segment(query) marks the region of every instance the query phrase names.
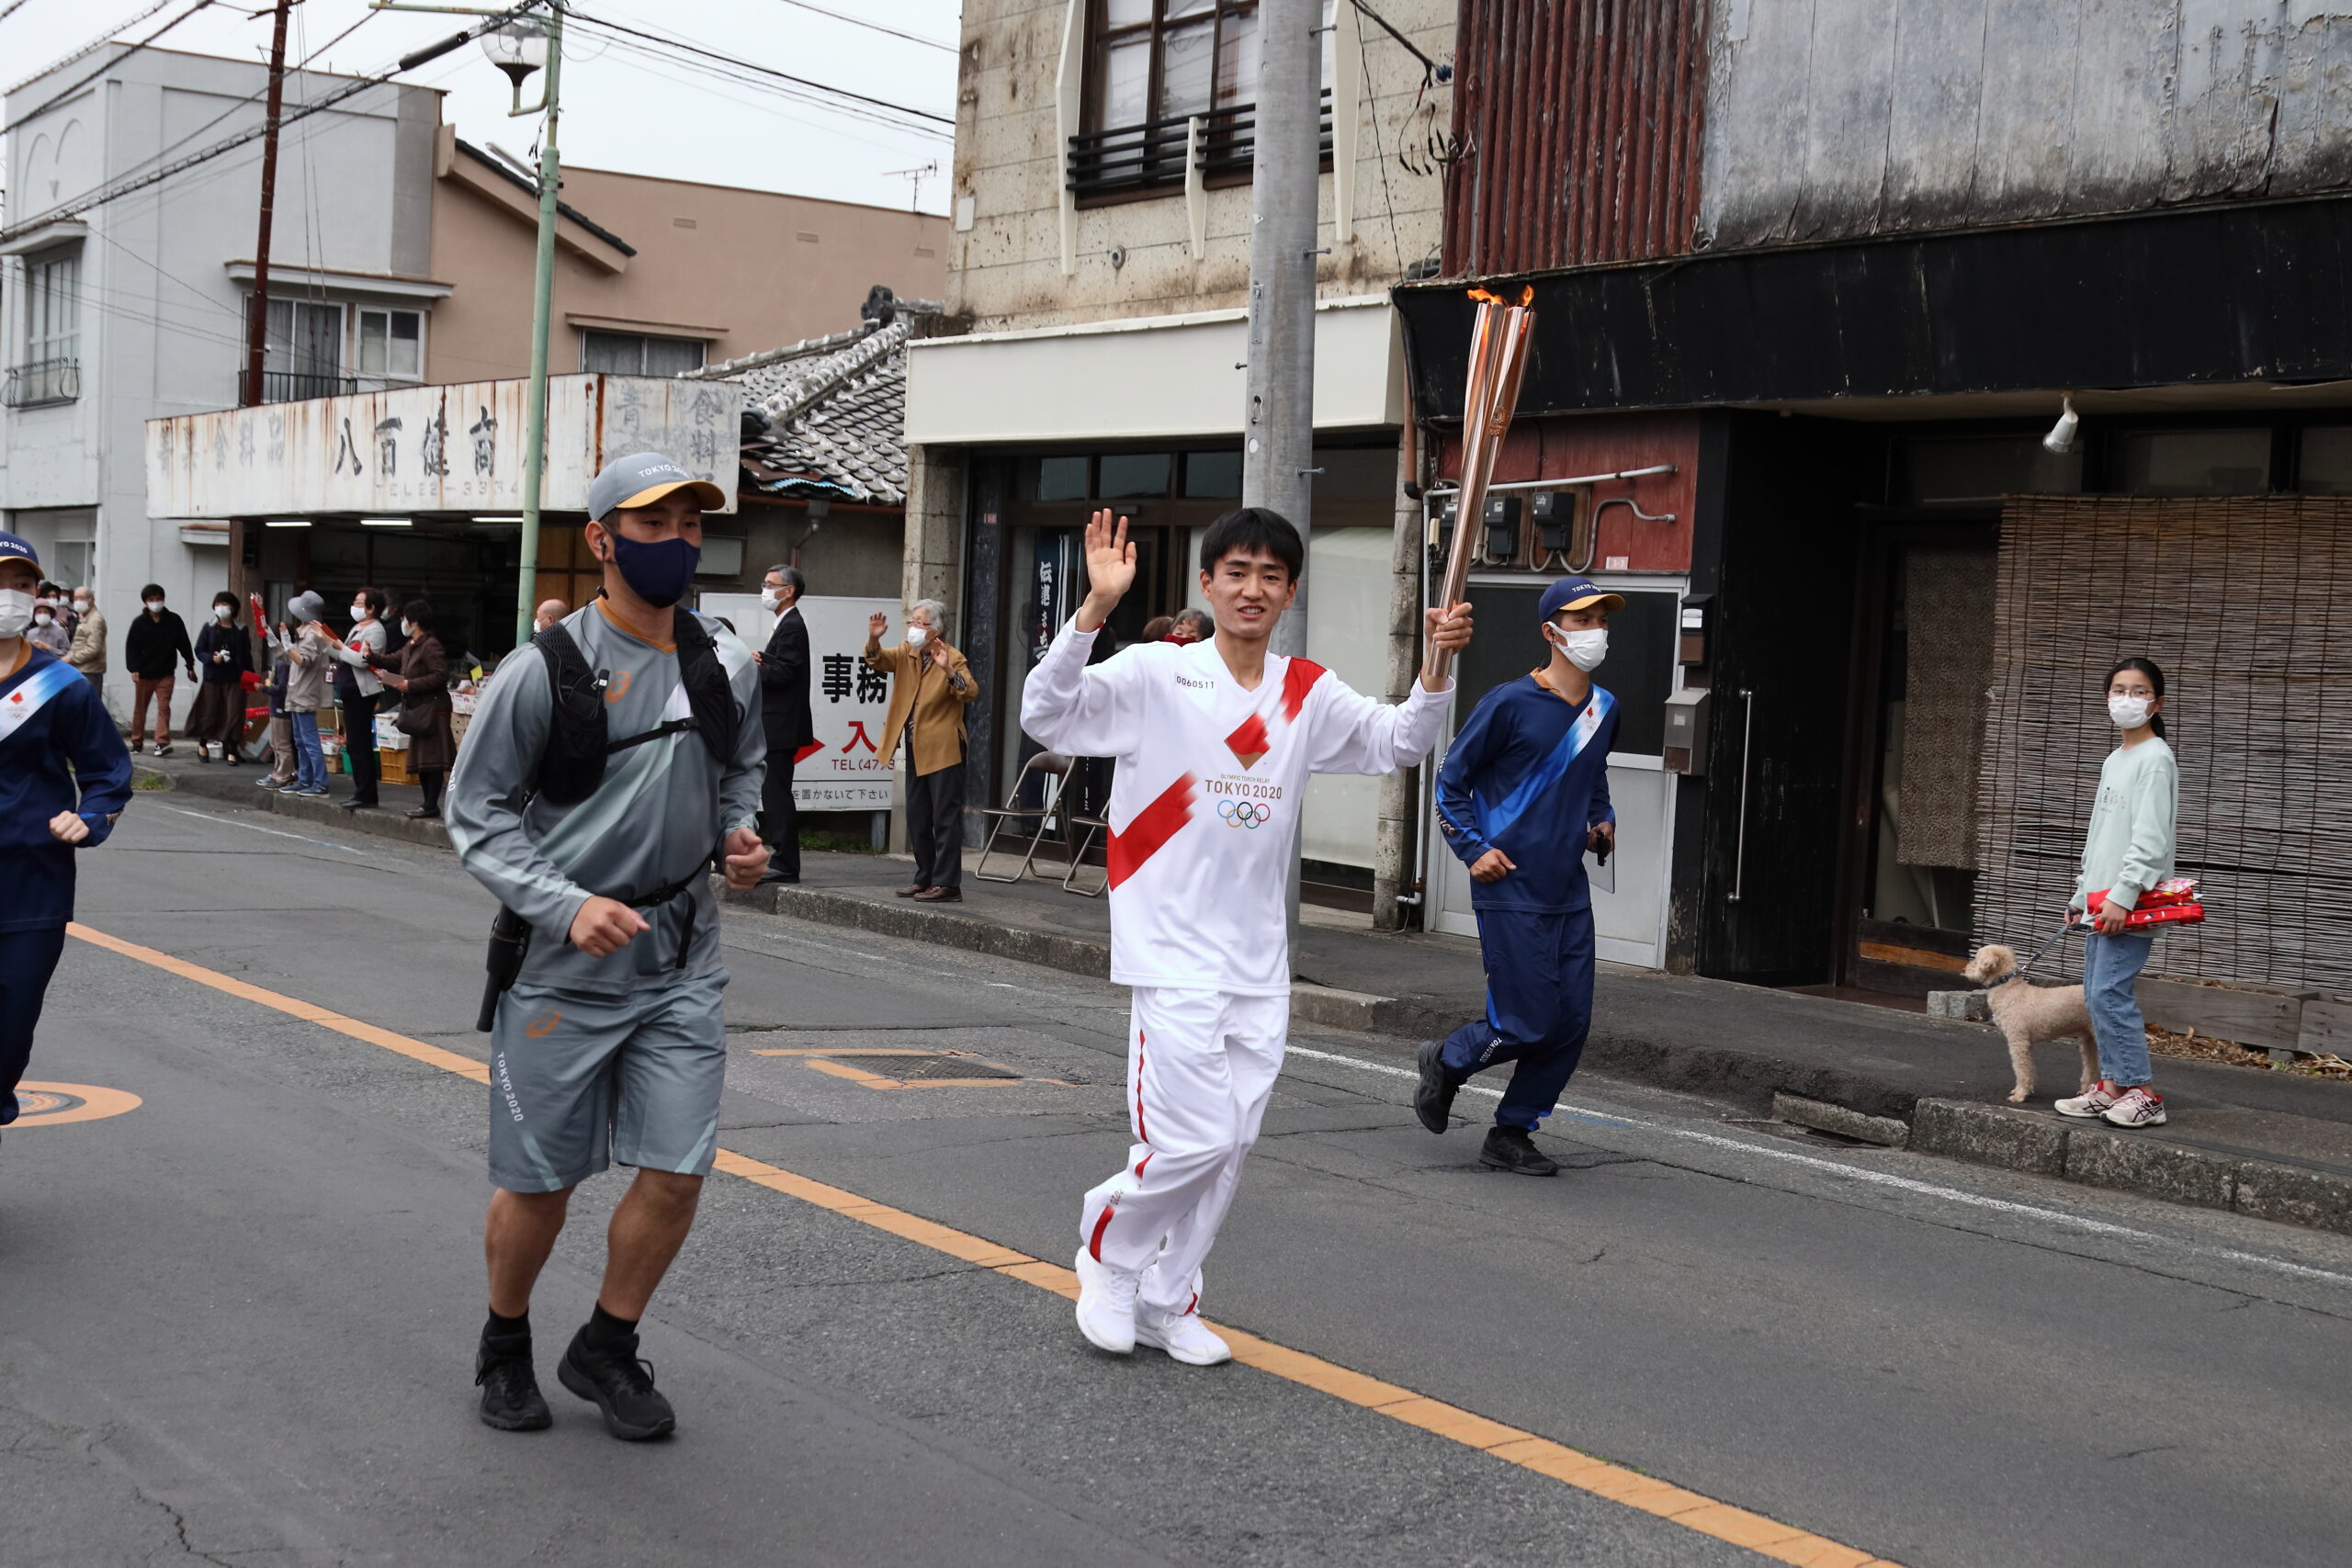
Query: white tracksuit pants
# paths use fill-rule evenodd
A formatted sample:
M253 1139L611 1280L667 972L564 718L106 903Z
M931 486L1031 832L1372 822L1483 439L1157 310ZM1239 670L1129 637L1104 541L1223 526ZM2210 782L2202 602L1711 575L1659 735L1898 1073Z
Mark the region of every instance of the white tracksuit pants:
M1129 1111L1135 1142L1123 1169L1087 1193L1081 1213L1080 1238L1097 1261L1117 1271L1141 1275L1137 1303L1143 1311L1182 1314L1198 1306L1203 1264L1228 1209L1283 1058L1290 999L1283 996L1230 996L1206 991L1136 987L1133 992L1128 1081Z

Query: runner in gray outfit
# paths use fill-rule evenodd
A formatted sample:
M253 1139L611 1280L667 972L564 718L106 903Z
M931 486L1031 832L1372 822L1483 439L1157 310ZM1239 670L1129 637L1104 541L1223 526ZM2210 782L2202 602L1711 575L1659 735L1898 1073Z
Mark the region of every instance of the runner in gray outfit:
M613 1434L634 1440L672 1431L675 1416L637 1355L637 1323L691 1225L702 1179L712 1166L725 1059L718 911L705 872L722 857L729 886L752 887L768 855L754 829L766 753L756 671L748 649L710 616L695 617L714 643L735 713L735 731L723 763L696 728L683 728L613 752L593 794L563 806L537 790L555 710L546 652L537 641L508 655L469 728L447 789L447 825L465 868L530 927L529 949L514 984L498 1000L492 1035L490 1172L495 1187L485 1230L492 1309L476 1365L484 1422L508 1430L544 1427L551 1420L532 1367L527 1312L532 1287L562 1227L571 1189L616 1160L639 1171L611 1222L608 1264L595 1309L558 1367L564 1386L598 1404ZM587 544L605 566L605 595L561 623L603 685L608 739L627 741L693 715L673 636L673 604L692 584L704 507L724 504L724 493L662 457L644 455L617 460L593 482Z

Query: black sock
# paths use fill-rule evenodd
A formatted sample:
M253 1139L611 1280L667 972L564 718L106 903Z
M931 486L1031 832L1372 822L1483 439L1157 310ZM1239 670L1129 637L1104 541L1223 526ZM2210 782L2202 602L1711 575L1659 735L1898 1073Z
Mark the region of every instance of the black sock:
M624 1320L609 1313L598 1303L583 1329L583 1337L588 1348L601 1351L620 1348L634 1341L639 1320Z
M511 1317L503 1316L491 1308L483 1332L483 1338L509 1338L517 1337L528 1338L531 1333L527 1309L525 1314Z

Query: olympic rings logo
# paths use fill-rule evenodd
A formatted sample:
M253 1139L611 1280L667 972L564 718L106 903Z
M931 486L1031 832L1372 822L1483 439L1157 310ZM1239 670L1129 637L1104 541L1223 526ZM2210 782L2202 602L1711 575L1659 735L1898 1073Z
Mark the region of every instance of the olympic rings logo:
M1270 805L1259 802L1227 800L1219 801L1218 815L1228 825L1252 829L1271 820L1272 809Z

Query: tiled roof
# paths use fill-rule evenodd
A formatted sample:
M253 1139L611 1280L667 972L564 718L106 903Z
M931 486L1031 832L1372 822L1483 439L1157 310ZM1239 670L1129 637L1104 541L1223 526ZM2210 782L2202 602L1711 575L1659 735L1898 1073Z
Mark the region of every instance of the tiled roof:
M741 452L742 485L747 489L779 497L833 499L883 506L904 506L908 474L903 434L909 322L903 315L888 324L815 339L704 368L702 378L740 380L747 405Z

